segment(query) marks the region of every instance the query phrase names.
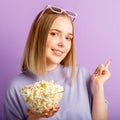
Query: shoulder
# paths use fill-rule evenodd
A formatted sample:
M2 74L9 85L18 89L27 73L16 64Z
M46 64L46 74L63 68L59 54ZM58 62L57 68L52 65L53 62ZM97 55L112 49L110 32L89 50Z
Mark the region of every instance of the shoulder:
M90 76L90 73L87 67L83 66L85 65L76 64L75 68L76 72L76 76L87 76L85 77ZM66 66L65 68L62 64L61 66L60 64L59 69L60 67L59 72L62 71L66 72L65 73L69 75L70 71L70 68Z
M89 72L88 68L82 65L76 64L76 73L80 74L78 73L85 74L89 74L90 76L90 72Z
M91 75L87 67L86 67L82 65L76 65L76 80L77 84L81 86L83 87L81 88L87 88L89 95L90 96L92 96L92 84ZM83 85L84 86L82 86L82 85Z
M36 83L37 77L28 71L24 71L26 72L23 72L19 74L12 79L10 81L8 84L7 89L5 90L9 91L13 91L20 90L23 86L31 84L33 84L35 81Z
M89 81L91 79L91 75L87 67L86 67L82 65L77 64L76 67L76 79L80 79L82 81Z

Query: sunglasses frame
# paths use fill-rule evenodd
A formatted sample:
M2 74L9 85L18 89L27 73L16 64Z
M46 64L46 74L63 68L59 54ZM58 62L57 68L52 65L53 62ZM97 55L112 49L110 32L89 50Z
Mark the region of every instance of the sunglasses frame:
M77 13L64 9L53 6L49 5L47 5L43 10L41 14L38 19L38 22L42 16L47 9L49 9L53 12L59 14L63 13L64 12L69 16L70 16L73 22L74 22L75 18L77 17ZM57 9L61 11L54 10ZM71 14L70 15L70 13L71 13ZM73 14L73 15L72 16L72 14Z

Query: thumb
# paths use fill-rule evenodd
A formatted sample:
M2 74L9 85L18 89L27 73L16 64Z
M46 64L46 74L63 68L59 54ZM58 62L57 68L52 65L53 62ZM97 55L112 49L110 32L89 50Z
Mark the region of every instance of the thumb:
M32 113L30 109L27 109L26 111L26 115L31 115Z

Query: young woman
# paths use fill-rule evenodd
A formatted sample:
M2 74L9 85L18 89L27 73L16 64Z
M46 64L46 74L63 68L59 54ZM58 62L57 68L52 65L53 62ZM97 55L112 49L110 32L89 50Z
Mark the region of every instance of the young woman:
M110 73L108 69L109 65L110 65L110 61L107 62L106 65L100 64L95 71L91 77L90 72L83 66L75 64L74 51L74 29L73 22L76 17L76 13L66 10L48 5L48 6L39 13L36 17L31 27L28 37L24 52L22 59L21 66L22 73L20 74L12 80L9 86L6 91L4 101L4 113L3 111L4 120L107 120L108 116L107 114L106 101L104 95L104 84L106 80L110 77ZM28 110L24 101L20 94L20 90L26 85L30 85L36 82L43 80L43 79L48 81L52 79L58 84L62 85L65 90L62 98L58 106L52 108L47 112L41 113L43 114L32 113L32 111Z

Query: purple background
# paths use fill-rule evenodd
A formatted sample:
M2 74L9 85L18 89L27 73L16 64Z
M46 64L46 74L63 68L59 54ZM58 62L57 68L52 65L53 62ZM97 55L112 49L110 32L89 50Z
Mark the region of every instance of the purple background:
M75 22L75 28L76 42L75 40L76 58L77 62L86 66L90 70L91 74L99 63L105 63L107 59L111 59L112 63L110 67L111 75L112 73L111 77L105 85L105 92L106 98L109 102L109 120L119 120L120 118L120 88L120 58L119 54L120 50L120 0L99 0L101 1L93 0L18 0L20 1L14 0L1 0L0 3L0 97L0 114L2 111L2 104L3 100L2 99L4 91L9 81L20 72L19 66L20 60L22 55L29 29L33 20L36 15L46 4L50 4L75 11L78 13L78 17ZM1 114L0 117L1 120Z

